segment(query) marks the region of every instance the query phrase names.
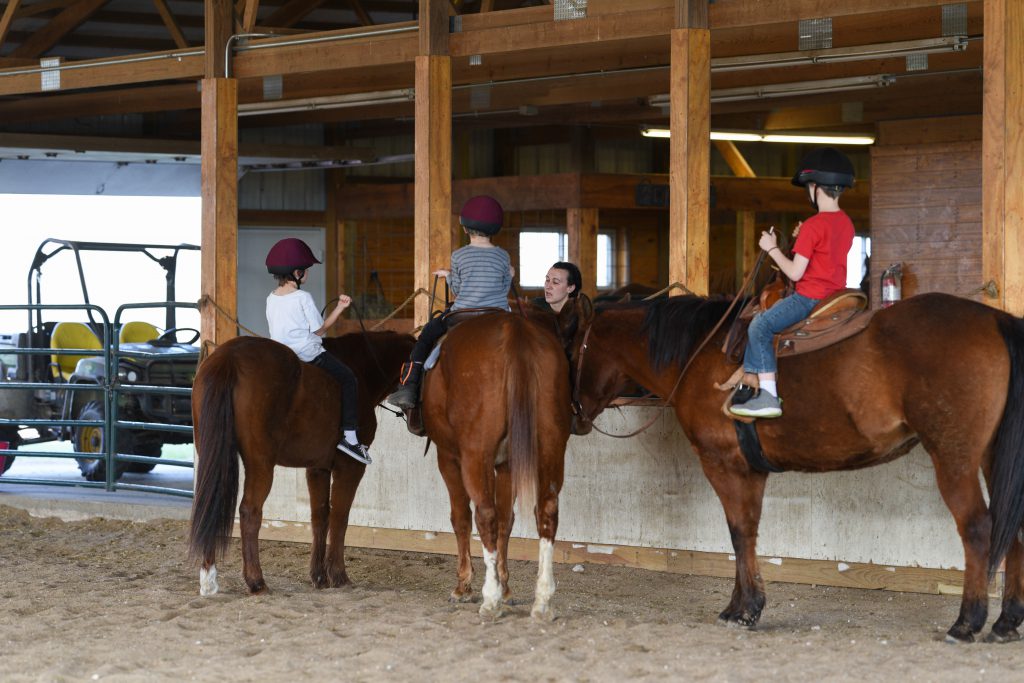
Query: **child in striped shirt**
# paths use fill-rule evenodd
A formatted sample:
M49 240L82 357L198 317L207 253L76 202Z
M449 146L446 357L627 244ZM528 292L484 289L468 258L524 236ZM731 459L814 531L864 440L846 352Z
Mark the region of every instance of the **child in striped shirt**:
M433 274L445 277L455 295L452 311L474 308L495 308L509 310L508 293L514 273L508 253L491 242L491 237L499 231L503 222L503 212L499 203L490 196L481 195L468 199L460 214L460 223L470 239L470 244L454 251L451 258L451 270L438 270ZM403 365L400 376L401 386L387 398L388 402L404 410L414 408L418 401L423 365L437 341L448 331L445 315L432 318L424 327L410 355L410 360Z

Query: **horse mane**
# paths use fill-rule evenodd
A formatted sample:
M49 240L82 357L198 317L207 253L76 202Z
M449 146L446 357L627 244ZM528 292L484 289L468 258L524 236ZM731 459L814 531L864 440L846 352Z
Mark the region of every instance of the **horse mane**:
M651 366L659 371L673 364L684 365L697 346L723 317L732 300L723 296L707 297L685 295L656 300L647 303L647 311L641 330L648 337ZM724 330L728 328L741 306L736 306L723 325Z

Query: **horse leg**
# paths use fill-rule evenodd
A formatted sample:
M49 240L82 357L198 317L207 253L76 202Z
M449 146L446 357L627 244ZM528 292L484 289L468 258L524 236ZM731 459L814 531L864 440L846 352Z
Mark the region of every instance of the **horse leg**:
M497 569L497 512L495 502L495 477L493 464L485 463L484 450L472 452L462 452L462 479L475 508L475 521L481 541L485 570L485 577L482 589L482 603L479 611L482 616L496 617L501 615L502 601L502 590L498 580Z
M349 457L340 456L336 459L332 475L329 532L329 543L325 567L328 585L332 587L339 587L351 583L347 574L344 555L345 547L345 539L351 509L356 492L366 469L365 465Z
M736 559L736 573L734 589L729 604L718 616L721 623L753 629L757 623L765 604L765 591L756 556L756 544L761 513L766 474L754 472L739 472L725 464L709 461L706 457L701 457L702 468L721 501L727 520Z
M263 505L270 491L273 479L273 465L264 465L263 462L271 463L269 456L260 463L249 463L245 470L243 494L239 509L239 515L242 543L243 577L251 595L267 592L259 559L258 535L262 522L262 511Z
M210 552L203 560L200 569L199 577L200 587L200 595L205 597L213 595L217 593L219 589L219 585L217 581L217 572L215 562L214 553Z
M947 633L947 642L974 642L974 637L984 626L987 616L987 586L988 582L987 569L991 529L991 520L984 501L978 476L978 468L965 467L965 458L961 455L954 460L952 456L943 458L933 455L933 459L939 490L954 518L964 547L965 567L963 593L960 613L956 621ZM979 461L968 457L966 463ZM933 454L940 451L927 449Z
M321 589L327 587L324 563L326 552L328 521L330 510L329 500L331 471L319 469L307 468L306 473L307 484L310 500L310 514L312 537L312 544L310 566L310 576L312 584L315 588Z
M450 520L456 537L458 554L457 583L449 598L451 602L469 602L472 598L472 589L471 585L473 572L470 551L470 540L472 528L472 515L469 498L462 480L462 475L458 460L454 453L438 446L437 450L438 466L449 493L451 513Z
M508 585L509 572L507 563L509 542L514 520L514 504L509 466L507 462L496 467L496 484L497 530L497 565L498 577L502 590L502 597L505 602L509 602L511 598L511 591Z
M1011 545L1005 559L1005 582L1001 613L986 640L1000 643L1020 640L1021 636L1017 629L1024 620L1024 557L1024 546L1017 537Z
M541 464L539 469L537 502L535 507L536 523L539 537L538 570L534 602L530 615L536 619L551 621L556 617L550 602L556 588L553 572L553 551L558 522L558 499L563 479L563 469L562 458L551 459L559 454L546 452L543 446L540 454ZM561 450L564 454L564 443Z

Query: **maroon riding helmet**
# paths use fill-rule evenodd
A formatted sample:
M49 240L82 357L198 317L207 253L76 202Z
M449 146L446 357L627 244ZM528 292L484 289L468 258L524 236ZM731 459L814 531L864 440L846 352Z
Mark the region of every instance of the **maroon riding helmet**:
M503 211L501 205L492 197L485 195L479 195L471 198L466 202L460 214L460 224L468 229L477 231L490 236L496 234L503 225Z
M305 270L313 265L321 262L305 242L297 238L285 238L275 243L268 253L266 260L266 265L269 273L281 276L289 276L294 270Z

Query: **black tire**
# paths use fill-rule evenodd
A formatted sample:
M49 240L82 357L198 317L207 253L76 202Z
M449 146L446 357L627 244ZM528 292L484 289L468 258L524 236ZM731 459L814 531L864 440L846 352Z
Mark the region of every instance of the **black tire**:
M19 444L20 438L17 432L8 433L0 431L0 440L8 443L7 449L16 450ZM0 475L6 473L14 463L17 456L9 455L0 456L3 460L2 466L0 466Z
M162 443L158 440L153 440L152 436L131 438L129 432L123 432L121 438L122 444L119 448L120 452L153 457L161 457ZM125 472L142 474L151 472L155 467L156 463L143 463L133 462L124 464Z
M102 454L105 450L105 435L102 427L76 427L74 434L74 449L79 452ZM82 476L88 481L101 482L106 480L106 467L105 458L76 458ZM77 420L104 420L104 412L102 404L95 401L90 401L83 406L78 415ZM115 471L115 480L120 478L125 469L125 464L120 464Z

